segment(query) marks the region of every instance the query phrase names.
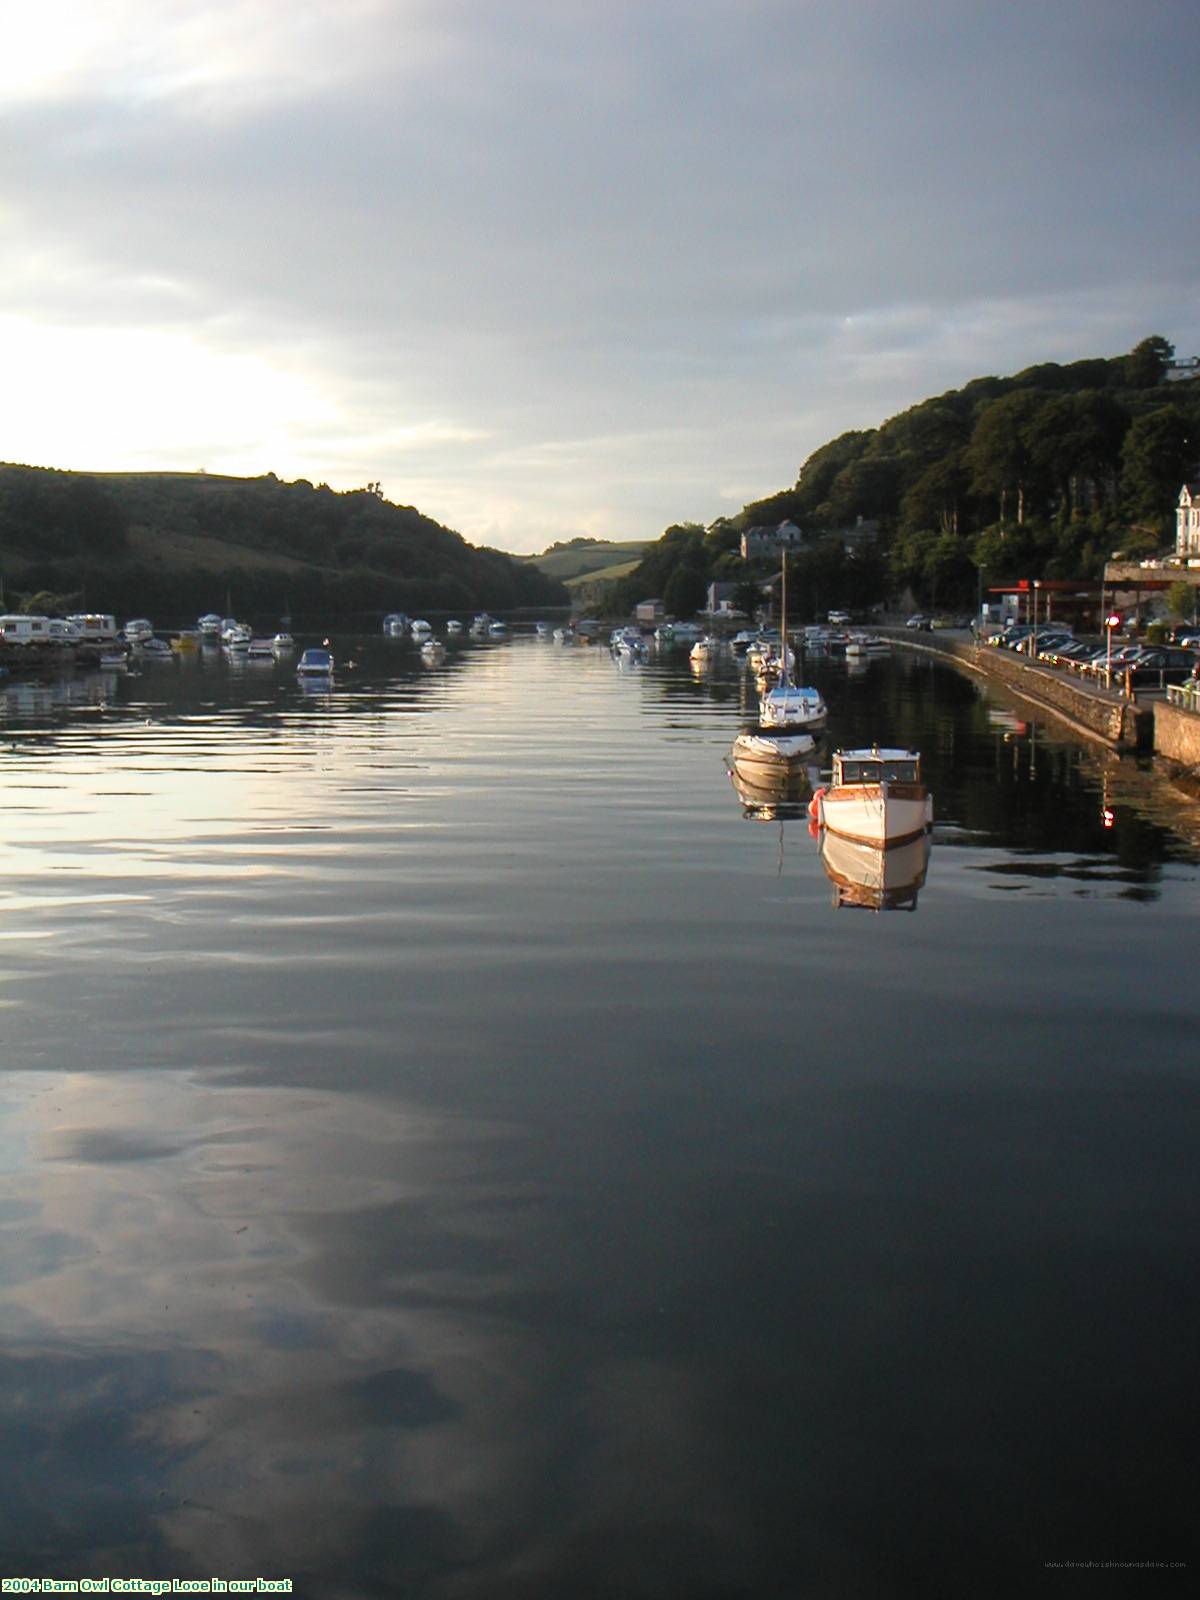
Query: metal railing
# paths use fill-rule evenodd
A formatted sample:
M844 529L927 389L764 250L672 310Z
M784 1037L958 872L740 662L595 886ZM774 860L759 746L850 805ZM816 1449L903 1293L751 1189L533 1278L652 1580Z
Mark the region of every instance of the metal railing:
M1166 697L1168 703L1195 713L1200 713L1200 683L1196 680L1188 680L1181 684L1167 686Z

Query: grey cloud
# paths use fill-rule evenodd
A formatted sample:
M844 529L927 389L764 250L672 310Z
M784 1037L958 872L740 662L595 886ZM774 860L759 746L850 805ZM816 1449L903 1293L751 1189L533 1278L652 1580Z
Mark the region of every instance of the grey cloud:
M1155 330L1188 344L1200 338L1193 282L1196 230L1182 201L1194 188L1195 154L1165 108L1189 106L1196 48L1178 37L1179 8L1063 0L1048 7L936 3L835 7L793 1L609 6L475 3L369 9L358 16L357 72L297 98L240 99L223 119L182 93L145 102L103 95L26 108L17 117L23 157L3 180L14 215L8 272L23 305L46 313L190 327L216 343L278 351L304 345L349 397L349 416L446 417L500 439L511 458L548 441L677 426L696 441L647 502L628 497L619 461L594 459L595 490L626 534L651 533L680 513L676 494L706 503L716 482L767 474L761 492L778 487L824 436L823 402L871 422L989 367L1097 352L1087 340L1103 330L1108 354ZM894 398L872 373L869 349L847 390L843 319L866 317L881 357L908 348L907 390ZM975 323L995 357L941 366L949 325ZM782 448L754 442L782 412L814 416L814 431ZM44 290L18 259L21 249L50 251L71 268ZM457 496L473 470L458 448L428 457L428 482L448 473ZM1050 343L1024 308L1051 301L1059 312ZM1112 307L1101 328L1070 306L1079 294ZM547 486L530 479L512 488L537 502ZM905 307L919 308L916 326L897 332Z

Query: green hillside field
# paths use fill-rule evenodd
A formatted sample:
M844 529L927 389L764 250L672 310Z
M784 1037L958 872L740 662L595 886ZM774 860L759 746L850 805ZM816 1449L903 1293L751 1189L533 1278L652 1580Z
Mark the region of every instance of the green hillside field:
M601 540L574 540L567 543L553 546L539 555L526 558L529 563L548 576L567 583L584 576L621 576L616 570L617 564L623 564L624 570L632 570L650 541L644 540L614 542Z

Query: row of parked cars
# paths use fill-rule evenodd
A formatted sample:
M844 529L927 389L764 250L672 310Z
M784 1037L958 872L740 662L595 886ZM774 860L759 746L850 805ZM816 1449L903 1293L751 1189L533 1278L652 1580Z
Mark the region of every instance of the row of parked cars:
M982 635L985 643L1022 653L1040 661L1104 681L1115 678L1136 687L1158 687L1195 678L1200 667L1200 630L1196 636L1196 648L1186 644L1148 644L1115 639L1111 641L1080 637L1049 625L1035 629L1028 625L1014 625Z

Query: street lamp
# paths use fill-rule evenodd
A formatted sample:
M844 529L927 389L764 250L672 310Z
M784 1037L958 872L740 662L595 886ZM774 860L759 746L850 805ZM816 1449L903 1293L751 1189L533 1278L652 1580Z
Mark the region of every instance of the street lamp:
M1106 686L1111 688L1111 671L1112 637L1113 629L1121 625L1121 616L1115 612L1105 616L1106 638Z
M1029 654L1032 661L1036 656L1037 613L1038 605L1038 594L1041 584L1041 580L1035 579L1032 585L1033 592L1032 597L1033 616L1032 631L1030 637Z

